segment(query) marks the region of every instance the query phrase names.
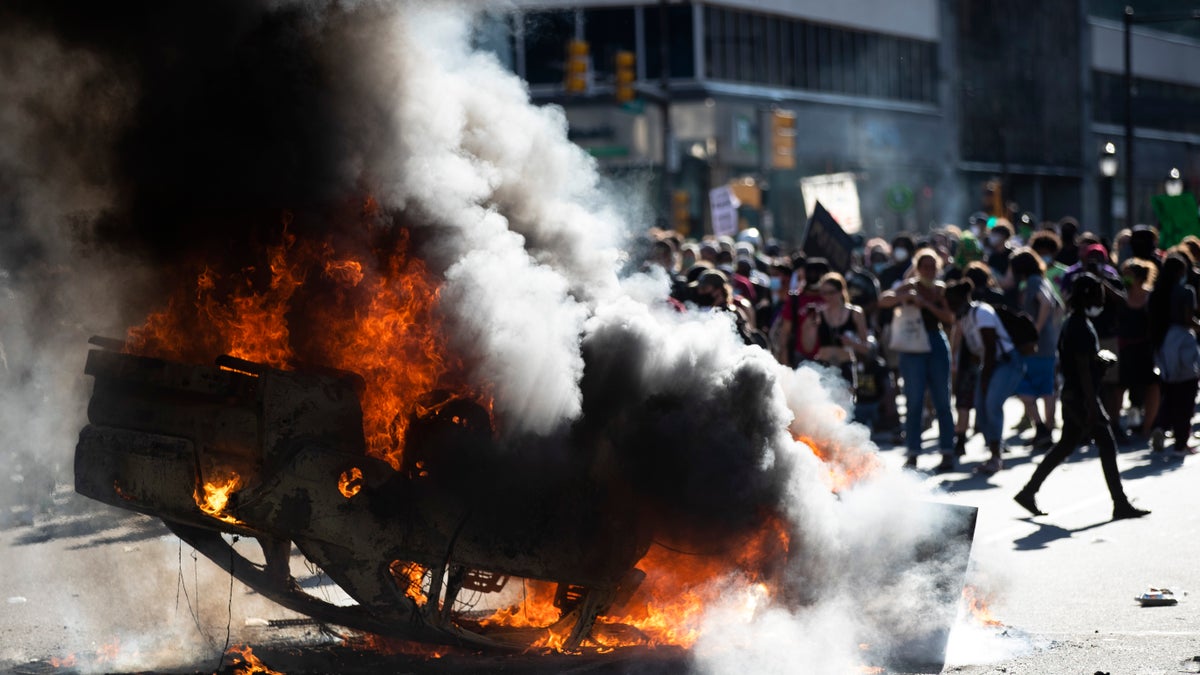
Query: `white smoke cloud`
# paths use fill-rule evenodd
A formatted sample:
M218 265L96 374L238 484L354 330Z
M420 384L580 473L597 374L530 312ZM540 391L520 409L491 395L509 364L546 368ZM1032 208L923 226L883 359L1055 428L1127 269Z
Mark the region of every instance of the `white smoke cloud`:
M24 33L0 42L0 221L0 457L8 471L0 481L0 525L14 513L22 521L28 518L28 506L47 503L55 483L70 479L71 456L77 432L84 420L87 382L82 373L86 339L93 334L119 334L130 318L121 312L122 299L146 283L143 268L116 252L97 249L88 239L89 222L111 204L111 186L106 180L112 140L130 103L133 86L115 69L91 53L66 49L48 37ZM80 115L81 101L89 114Z

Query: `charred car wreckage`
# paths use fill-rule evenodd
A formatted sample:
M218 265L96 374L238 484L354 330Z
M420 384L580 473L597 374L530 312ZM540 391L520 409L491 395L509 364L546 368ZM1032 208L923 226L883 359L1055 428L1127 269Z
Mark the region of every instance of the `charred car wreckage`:
M585 644L617 644L637 628L597 618L617 615L646 576L637 566L652 545L653 533L641 522L621 481L585 463L555 469L549 481L539 466L510 468L520 457L503 456L507 470L497 471L490 414L478 403L450 395L428 397L409 416L400 468L366 453L360 399L362 379L344 371L285 371L225 355L212 366L197 366L124 353L120 341L93 338L85 369L96 381L75 457L76 491L98 501L160 518L172 532L249 587L282 606L324 622L395 638L487 650L526 650L549 631L565 651ZM556 583L557 621L549 626L496 625L483 620L464 597L499 591L512 577ZM302 590L289 572L293 546L358 604L336 605ZM975 523L972 508L954 534L957 544L946 565L954 570L944 591L949 597L961 591ZM952 616L923 636L916 660L941 663ZM230 545L229 535L258 541L263 561L250 560Z

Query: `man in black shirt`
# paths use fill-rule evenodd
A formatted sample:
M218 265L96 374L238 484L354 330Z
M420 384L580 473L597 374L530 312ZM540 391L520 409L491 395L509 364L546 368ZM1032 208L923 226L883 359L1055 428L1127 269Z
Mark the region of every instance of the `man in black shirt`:
M1098 449L1105 479L1113 502L1113 520L1146 516L1150 511L1134 507L1124 493L1116 461L1116 447L1108 416L1100 399L1100 381L1106 369L1115 358L1110 353L1101 351L1098 337L1090 318L1099 314L1105 303L1105 287L1098 277L1086 272L1074 278L1070 299L1071 312L1064 321L1058 345L1058 357L1063 377L1062 404L1063 427L1060 439L1046 455L1024 488L1013 499L1033 515L1045 515L1036 504L1035 495L1049 474L1083 443L1093 438Z

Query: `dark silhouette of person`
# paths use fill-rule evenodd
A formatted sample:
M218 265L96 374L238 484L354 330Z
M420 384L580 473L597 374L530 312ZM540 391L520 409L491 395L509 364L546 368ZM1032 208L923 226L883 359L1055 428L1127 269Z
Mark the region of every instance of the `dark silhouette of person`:
M1058 345L1058 355L1064 381L1061 400L1063 423L1060 439L1049 451L1022 490L1014 497L1015 501L1035 516L1046 514L1037 507L1035 496L1049 474L1083 443L1093 438L1098 449L1105 480L1113 502L1113 520L1142 517L1151 512L1134 507L1124 493L1116 461L1116 444L1108 416L1100 398L1100 385L1103 374L1115 359L1109 354L1102 354L1097 333L1089 318L1098 315L1105 303L1105 288L1100 279L1093 274L1083 273L1076 278L1072 286L1069 303L1071 311L1064 322Z

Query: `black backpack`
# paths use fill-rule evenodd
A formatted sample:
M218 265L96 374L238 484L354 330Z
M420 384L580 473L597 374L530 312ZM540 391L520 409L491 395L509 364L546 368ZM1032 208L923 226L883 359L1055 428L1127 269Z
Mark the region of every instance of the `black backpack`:
M1015 311L1003 305L993 307L1009 336L1015 348L1020 354L1027 356L1036 352L1038 345L1039 333L1034 321L1027 313Z

